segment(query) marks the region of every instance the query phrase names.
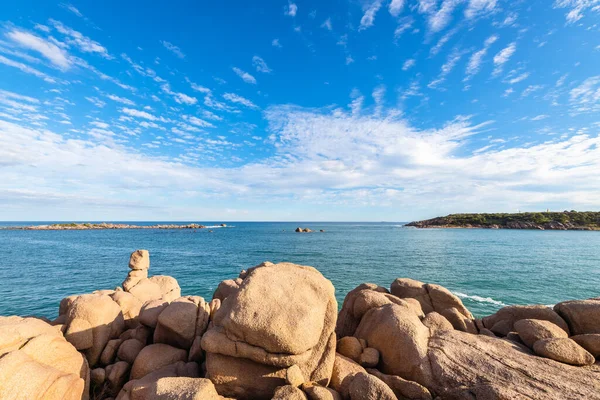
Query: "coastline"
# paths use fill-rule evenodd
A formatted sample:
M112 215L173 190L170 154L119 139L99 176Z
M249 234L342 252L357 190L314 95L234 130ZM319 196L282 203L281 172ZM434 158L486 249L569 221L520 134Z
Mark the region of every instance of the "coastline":
M223 223L216 226L208 226L194 223L181 225L177 224L166 224L144 225L139 225L101 222L103 223L60 223L44 225L12 226L0 227L0 229L7 230L97 230L120 229L203 229L219 227L227 227L227 225Z
M182 295L178 281L170 276L149 276L150 258L148 250L135 250L130 257L128 275L120 287L64 297L59 306L59 317L52 321L39 317L0 317L0 337L8 338L0 346L0 376L6 379L4 386L35 399L51 390L55 398L131 400L141 398L180 398L186 396L211 400L238 399L278 399L421 400L465 398L498 399L523 397L541 399L600 399L600 298L564 301L550 307L543 305L508 305L485 317L475 318L459 297L444 287L407 278L396 278L388 288L365 282L347 293L339 310L334 285L315 268L288 263L263 262L219 283L210 300L194 295ZM26 381L16 373L26 361L33 368Z

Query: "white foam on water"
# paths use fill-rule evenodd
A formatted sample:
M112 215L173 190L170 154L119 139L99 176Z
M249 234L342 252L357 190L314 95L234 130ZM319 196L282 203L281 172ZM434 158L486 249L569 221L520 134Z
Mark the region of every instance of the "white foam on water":
M458 292L453 292L454 294L460 298L464 298L472 300L477 302L488 303L497 305L501 306L505 306L508 305L498 300L496 300L490 297L483 297L475 295L469 295L464 293Z

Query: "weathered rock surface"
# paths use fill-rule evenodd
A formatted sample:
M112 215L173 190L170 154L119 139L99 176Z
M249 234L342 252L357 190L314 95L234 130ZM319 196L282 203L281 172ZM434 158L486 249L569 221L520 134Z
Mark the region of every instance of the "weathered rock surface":
M555 305L554 310L565 320L566 320L571 330L571 335L592 334L600 333L600 299L590 299L588 300L577 300L562 302Z
M534 352L539 355L545 357L564 363L578 366L594 364L595 360L594 357L582 347L580 346L574 341L568 338L552 338L548 339L543 339L536 341L533 347Z
M529 347L532 348L535 342L542 339L561 338L567 338L569 334L556 325L548 321L531 319L522 319L514 323L514 327L522 342Z
M356 374L349 387L350 400L398 400L391 388L378 378L367 373L361 372Z
M284 384L275 379L267 380L265 376L285 376L285 369L295 364L299 367L306 379L327 385L331 374L335 350L335 327L337 305L332 284L321 275L316 269L287 263L275 264L264 264L249 270L238 290L224 299L214 316L211 326L202 338L202 347L207 353L207 376L212 379L221 395L261 398L271 398L276 387ZM226 377L244 369L245 379L230 380Z
M515 322L522 319L528 319L543 320L551 322L559 327L568 333L570 333L568 325L563 318L550 308L542 305L532 305L526 306L517 305L513 306L508 306L504 307L495 313L482 319L484 327L490 330L497 335L505 336L510 332L515 331L514 326Z
M0 317L0 399L87 399L89 383L89 369L85 358L68 342L64 338L60 331L40 319L13 317Z
M571 339L573 340L582 347L590 353L595 357L600 357L600 334L583 334L581 335L572 336Z
M168 365L173 364L179 361L187 361L187 353L185 350L176 348L166 344L157 343L147 346L142 349L135 360L131 372L131 379L139 379L150 373Z

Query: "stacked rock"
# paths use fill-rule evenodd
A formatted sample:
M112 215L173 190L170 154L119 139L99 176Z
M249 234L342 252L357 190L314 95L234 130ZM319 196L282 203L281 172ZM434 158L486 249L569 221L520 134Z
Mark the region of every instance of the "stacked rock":
M228 295L222 299L221 306L214 314L212 324L202 339L202 347L206 352L207 377L213 381L219 394L244 399L271 399L277 387L288 385L299 386L305 384L327 386L333 366L335 350L335 329L337 308L333 285L314 268L285 263L278 264L264 263L241 273L239 286L227 285ZM220 296L225 292L221 285Z

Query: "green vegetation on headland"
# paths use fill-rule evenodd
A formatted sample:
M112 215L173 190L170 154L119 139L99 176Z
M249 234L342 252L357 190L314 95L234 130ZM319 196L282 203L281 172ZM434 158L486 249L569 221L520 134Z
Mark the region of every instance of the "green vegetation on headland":
M527 229L550 230L600 230L600 212L587 212L565 211L563 212L535 212L513 213L452 214L427 220L411 222L405 226L421 228L478 228L501 229Z

